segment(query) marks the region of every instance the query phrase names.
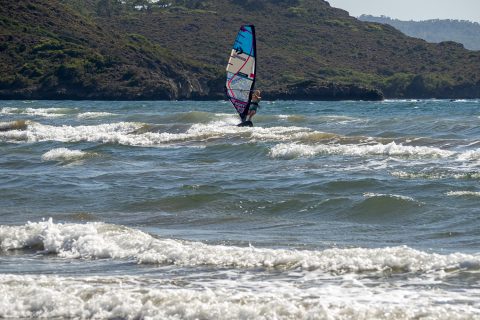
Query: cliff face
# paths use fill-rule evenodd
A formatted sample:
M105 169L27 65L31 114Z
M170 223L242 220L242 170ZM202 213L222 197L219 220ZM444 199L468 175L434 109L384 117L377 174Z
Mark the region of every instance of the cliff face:
M355 85L343 85L331 83L321 85L307 82L308 83L301 83L293 85L288 85L285 89L281 88L276 90L269 90L263 95L266 99L275 100L277 99L282 100L294 99L292 100L327 100L331 101L348 100L358 100L375 101L382 100L384 97L382 92L376 89L362 87Z
M351 17L344 11L330 7L325 0L263 0L249 1L227 0L176 0L155 2L128 0L20 0L3 3L0 7L0 98L60 99L220 99L224 97L224 70L228 54L239 26L243 23L254 23L257 29L258 63L257 86L263 89L265 98L277 99L350 99L377 100L383 97L434 97L441 98L480 97L480 53L469 51L454 43L431 44L404 35L392 27L375 23L361 22Z

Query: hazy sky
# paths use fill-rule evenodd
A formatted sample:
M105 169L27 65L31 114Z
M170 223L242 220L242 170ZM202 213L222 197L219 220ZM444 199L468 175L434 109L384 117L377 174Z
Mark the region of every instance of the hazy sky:
M332 6L343 9L349 12L351 16L357 17L362 14L369 14L377 16L382 15L403 20L410 20L445 19L454 19L475 21L480 23L480 0L327 0Z

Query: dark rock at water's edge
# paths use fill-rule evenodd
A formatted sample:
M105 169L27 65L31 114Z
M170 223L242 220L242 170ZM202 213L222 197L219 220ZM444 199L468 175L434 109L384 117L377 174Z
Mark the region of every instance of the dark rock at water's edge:
M36 90L27 89L5 90L0 90L0 99L6 100L7 99L16 100L20 99L41 100L200 100L217 100L225 98L223 80L219 80L206 82L204 86L199 85L194 88L188 83L182 86L176 83L171 83L170 87L146 88L141 88L115 87L99 89L95 88L74 87L60 86L62 87L43 88ZM267 100L324 100L328 101L347 100L355 100L376 101L383 100L383 95L380 90L351 85L345 85L330 83L328 84L301 84L293 85L278 89L260 88L263 92L263 98ZM183 89L185 87L191 90Z
M271 100L325 100L329 101L348 100L380 101L384 99L383 93L376 89L362 87L349 84L345 85L332 83L324 84L307 83L309 82L288 86L285 88L272 91L266 90L263 95L266 99Z
M96 86L86 85L80 81L62 82L53 85L43 84L39 86L6 86L0 87L0 100L15 100L19 99L38 100L188 100L218 100L225 99L224 87L225 81L224 77L210 78L189 76L182 74L168 81L160 80L156 85L151 83L134 87L113 83ZM390 87L379 89L350 84L328 83L318 83L314 81L309 81L272 88L257 86L262 91L262 95L265 100L323 100L327 101L350 100L379 101L388 98L427 99L431 98L446 99L474 99L480 97L480 81L476 83L467 83L454 85L432 86L430 80L421 75L417 75L406 82L405 88L401 92L395 87Z
M441 87L430 86L427 79L421 75L417 75L412 80L405 90L404 98L426 99L430 98L445 99L474 99L480 97L480 81L474 84L470 83L466 83L454 85L445 85Z
M18 84L0 87L0 99L59 100L201 100L217 100L225 98L225 78L222 74L215 78L209 77L204 74L194 74L186 72L176 72L172 71L168 74L171 78L167 81L160 76L145 82L140 82L135 86L131 86L115 81L99 83L95 86L91 84L92 80L77 78L62 78L58 76L56 81L45 81L37 86L30 86ZM349 84L325 83L318 83L314 81L304 81L299 83L273 88L256 86L263 91L263 99L272 100L364 100L376 101L381 100L385 97L380 90Z
M216 100L225 98L223 86L225 79L208 79L205 77L191 77L183 74L167 79L159 77L156 83L152 81L134 86L129 86L114 81L100 85L94 86L83 83L80 79L69 82L63 81L57 81L52 85L44 83L36 87L27 86L23 87L17 87L13 86L0 88L0 100L15 100L19 99L40 100L124 100L126 101L137 100Z

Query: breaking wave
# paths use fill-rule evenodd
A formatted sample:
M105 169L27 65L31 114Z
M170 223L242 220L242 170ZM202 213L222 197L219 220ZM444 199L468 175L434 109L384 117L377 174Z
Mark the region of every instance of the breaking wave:
M480 197L480 192L476 191L450 191L445 194L448 196L456 196L463 197L461 196L472 197Z
M233 279L228 275L217 283L220 287L211 287L212 283L203 280L201 285L196 284L182 285L182 281L123 276L91 277L70 277L26 275L0 275L0 286L5 294L0 294L0 317L13 318L135 319L282 319L356 319L361 320L386 319L474 319L479 311L477 296L479 290L448 292L439 288L416 288L414 292L409 292L405 286L372 288L352 279L343 279L344 285L337 286L325 280L314 285L306 285L310 280L303 278L297 283L272 279L268 282L257 279Z
M45 161L70 161L82 159L88 155L88 153L80 150L71 150L67 148L58 148L50 150L42 155L42 160Z
M49 118L61 117L73 112L73 110L68 108L22 108L8 107L4 107L0 110L0 114L9 115L18 115L37 116Z
M19 120L15 121L5 122L0 122L0 132L4 131L19 130L25 130L27 127L27 121L23 120Z
M150 126L144 123L130 122L122 122L93 125L69 126L71 125L56 126L30 122L21 130L13 130L0 132L0 139L5 141L22 142L58 141L63 142L78 142L85 141L89 142L110 143L135 146L158 146L179 143L194 143L211 141L213 139L223 139L231 137L244 137L254 141L287 141L304 137L313 134L308 129L296 127L248 128L239 128L226 121L219 120L203 124L194 124L186 128L184 132L159 132L151 131Z
M77 115L77 118L82 119L93 119L105 117L115 116L115 114L107 112L85 112Z
M393 270L403 272L427 272L465 268L480 269L480 256L457 253L444 255L423 252L406 247L396 247L373 249L356 248L346 249L335 248L318 251L256 248L219 245L209 245L204 243L169 239L158 239L144 232L126 227L100 223L74 224L55 223L51 220L31 223L21 226L0 226L0 249L5 250L36 248L41 253L56 254L60 257L74 259L131 259L141 264L177 265L193 267L205 265L217 267L246 268L273 268L283 270L318 270L337 273L364 272Z
M443 158L450 157L456 153L454 152L437 148L421 146L405 146L401 144L396 144L395 141L387 144L365 145L343 145L335 144L309 145L294 143L280 144L273 147L270 152L270 156L274 158L287 159L291 159L299 157L309 157L321 154L334 155L362 156L373 155L377 155L420 158Z
M395 171L391 172L392 176L404 179L422 179L435 180L446 179L450 178L462 180L476 180L480 179L480 172L460 172L440 171L436 171L408 172L399 170L401 171Z

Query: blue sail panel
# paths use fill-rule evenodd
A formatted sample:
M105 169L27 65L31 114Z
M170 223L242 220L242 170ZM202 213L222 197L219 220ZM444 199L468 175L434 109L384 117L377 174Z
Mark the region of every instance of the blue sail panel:
M241 27L239 32L238 33L234 43L233 49L238 53L245 53L249 55L250 56L255 57L254 38L254 26L252 25L246 25Z

